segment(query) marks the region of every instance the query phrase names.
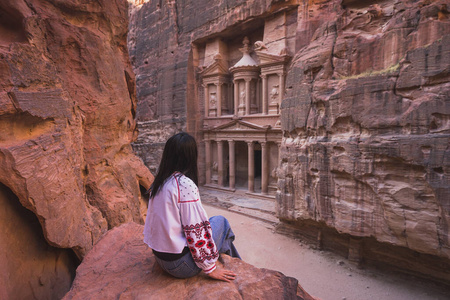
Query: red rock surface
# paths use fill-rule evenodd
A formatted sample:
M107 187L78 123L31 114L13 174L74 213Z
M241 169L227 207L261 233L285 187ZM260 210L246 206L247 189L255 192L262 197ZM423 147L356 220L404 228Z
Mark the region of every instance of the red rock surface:
M282 161L279 167L279 185L281 192L278 199L280 217L289 220L313 220L322 222L342 233L347 233L357 237L375 237L378 241L406 247L419 252L450 258L449 230L450 206L449 122L450 21L445 1L386 1L380 4L368 2L344 1L343 6L331 2L327 5L317 3L309 8L312 13L299 28L301 41L313 36L311 41L298 51L293 59L286 86L291 86L282 105L282 125L285 132L282 149ZM313 26L313 19L321 26Z
M2 200L2 236L0 246L2 275L0 279L0 299L59 299L70 287L78 261L73 252L81 259L108 229L128 221L142 222L142 216L140 186L148 187L152 178L150 172L133 153L130 144L136 136L134 115L136 106L134 76L129 63L126 43L127 27L127 1L77 1L6 0L0 2L0 192Z
M166 274L157 264L150 248L142 241L143 226L133 223L129 223L110 230L89 253L77 270L77 274L71 290L65 295L64 300L77 299L188 299L305 299L314 299L300 287L296 279L284 276L282 273L265 269L259 269L240 260L224 255L222 257L224 266L238 274L235 282L229 283L213 280L202 274L188 279L176 279Z
M78 264L75 254L69 249L62 249L50 246L45 240L38 220L34 214L23 207L11 191L0 184L0 270L0 299L10 300L17 299L61 299L70 288L75 275L75 270Z
M367 249L374 239L382 245L392 245L413 251L410 257L436 256L448 267L450 260L450 154L449 150L450 118L450 8L447 0L400 1L396 0L376 1L329 0L301 1L217 1L156 2L141 1L132 7L129 45L131 58L137 75L138 119L142 133L134 146L149 165L154 165L155 157L146 153L158 153L165 135L184 127L202 141L202 115L194 109L202 106L195 102L202 90L195 68L192 45L219 36L228 41L262 28L265 21L281 8L296 10L295 46L287 73L285 95L281 107L281 119L283 134L278 171L277 211L280 219L298 224L316 224L319 244L327 238L322 235L329 228L354 237L358 242L347 239L340 247L359 260L363 259L364 238L368 239ZM450 274L443 268L437 276L449 282ZM410 264L401 262L401 268L408 268ZM436 271L423 271L431 277ZM382 255L375 254L371 259L379 259ZM395 264L399 257L388 260Z
M50 244L63 248L72 248L81 259L107 229L128 221L142 222L139 184L147 187L152 177L149 171L132 152L130 144L136 134L134 117L136 104L133 73L129 63L126 43L127 25L127 4L125 0L112 3L108 1L3 1L0 5L2 12L0 27L0 136L0 182L10 188L24 206L35 213L41 223L45 237Z

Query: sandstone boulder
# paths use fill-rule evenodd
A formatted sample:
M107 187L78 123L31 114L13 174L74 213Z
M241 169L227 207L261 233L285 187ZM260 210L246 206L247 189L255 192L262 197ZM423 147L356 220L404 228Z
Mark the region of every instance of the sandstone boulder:
M166 274L156 263L151 250L143 241L143 226L135 223L128 223L110 230L91 250L77 270L77 274L71 290L65 295L64 300L77 299L231 299L314 299L300 287L296 279L284 275L275 271L264 269L259 269L240 260L222 254L223 266L236 272L238 276L234 282L230 283L213 280L203 274L187 279L176 279Z

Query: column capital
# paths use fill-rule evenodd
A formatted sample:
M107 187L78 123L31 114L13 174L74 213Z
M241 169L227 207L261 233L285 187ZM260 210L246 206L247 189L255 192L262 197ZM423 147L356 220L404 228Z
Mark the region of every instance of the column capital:
M259 76L263 79L266 79L267 77L267 75L266 74L262 74Z
M252 79L253 78L244 78L245 82L250 82Z

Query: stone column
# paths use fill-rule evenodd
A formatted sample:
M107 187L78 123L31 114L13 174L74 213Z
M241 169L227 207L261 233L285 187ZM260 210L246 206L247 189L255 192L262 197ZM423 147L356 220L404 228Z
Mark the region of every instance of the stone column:
M251 79L245 79L245 115L249 115L250 113L251 106L250 99L250 94L251 96L250 89L250 83Z
M222 114L221 109L222 111L222 91L221 87L222 85L220 82L215 84L216 85L217 95L217 104L216 102L217 110L217 115L219 118Z
M261 173L262 171L261 178L261 190L262 194L268 194L268 190L269 172L269 168L268 163L269 165L268 148L268 143L266 142L261 142L262 152L262 163L261 167L262 165Z
M234 85L234 115L237 116L238 116L239 97L239 85L237 80L235 80L233 81Z
M229 188L231 189L235 189L235 141L231 140L228 141L229 149Z
M204 101L205 113L205 117L206 119L209 115L209 100L208 85L206 84L203 85L204 89Z
M262 113L265 115L269 114L268 113L268 101L267 92L268 94L267 87L267 75L261 75L262 81Z
M222 187L224 182L224 170L223 151L223 141L217 141L218 155L218 185Z
M280 73L279 76L279 104L277 109L278 113L279 115L280 113L280 109L284 93L284 73Z
M205 158L206 162L205 166L206 170L206 184L210 184L211 182L211 141L209 140L205 140Z
M248 146L248 191L250 192L254 192L254 149L254 145L253 141L251 142L247 142Z

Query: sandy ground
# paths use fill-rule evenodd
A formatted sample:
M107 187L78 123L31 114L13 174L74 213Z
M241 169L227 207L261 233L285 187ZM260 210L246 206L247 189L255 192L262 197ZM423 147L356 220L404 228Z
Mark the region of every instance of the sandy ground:
M359 269L341 257L329 252L319 251L312 249L298 241L273 232L273 226L268 223L239 214L207 205L203 205L209 216L222 215L228 219L236 236L235 244L243 260L257 267L277 270L288 276L296 278L304 289L310 294L323 300L354 300L377 299L412 300L450 299L450 291L440 286L411 277L384 273L375 270Z

